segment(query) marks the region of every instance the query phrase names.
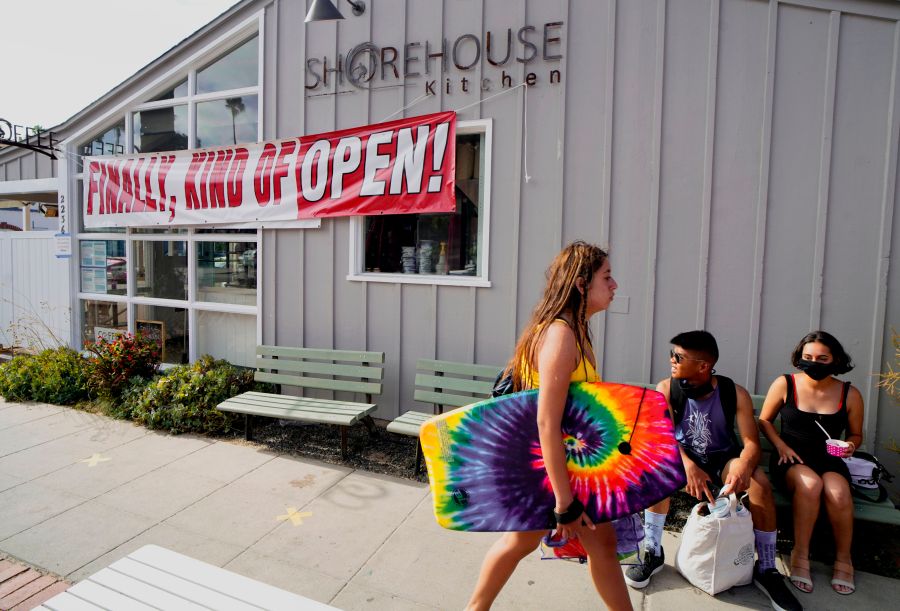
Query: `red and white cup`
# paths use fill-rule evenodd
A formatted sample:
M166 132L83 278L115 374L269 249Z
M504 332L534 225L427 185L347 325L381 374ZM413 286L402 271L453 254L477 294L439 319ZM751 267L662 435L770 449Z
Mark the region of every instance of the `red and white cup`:
M850 447L850 443L837 439L828 439L826 442L826 447L828 454L839 457L843 456L846 450Z

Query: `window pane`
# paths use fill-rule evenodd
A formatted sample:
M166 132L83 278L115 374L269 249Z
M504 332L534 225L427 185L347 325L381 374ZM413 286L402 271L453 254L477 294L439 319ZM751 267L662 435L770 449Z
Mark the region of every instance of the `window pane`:
M414 274L463 275L474 276L480 274L479 239L481 232L481 152L483 148L480 134L470 134L457 137L456 184L456 211L452 213L367 216L365 220L364 250L365 254L365 271Z
M257 275L256 270L256 244L245 242L198 242L196 246L197 258L197 279L198 285L197 300L202 301L256 306Z
M133 130L134 152L151 152L184 150L188 148L188 137L187 133L188 111L187 105L179 105L171 107L142 111L133 113Z
M131 233L138 234L187 234L188 232L186 228L171 227L173 228L133 228Z
M132 268L136 281L136 295L159 298L183 300L187 298L187 242L174 240L160 241L151 241L135 240L133 245L134 259Z
M197 314L197 348L200 355L209 354L216 358L225 359L234 364L249 367L255 367L256 327L256 320L254 316L204 311L200 310Z
M258 123L257 96L253 95L197 103L197 148L237 144L243 142L257 142L257 127Z
M127 306L123 303L116 303L92 300L81 300L82 321L81 338L82 345L87 342L96 342L102 337L111 340L117 335L127 332Z
M121 240L81 240L79 244L80 270L80 288L81 292L91 293L125 295L127 287L127 267L125 255L125 242Z
M223 57L215 61L197 72L197 94L254 86L258 84L258 37L254 36Z
M152 101L157 101L184 97L188 95L188 86L187 79L184 79L183 81L173 88L166 91L151 100Z
M158 329L164 340L162 348L162 363L181 364L188 362L188 312L186 308L143 305L135 305L135 328L137 333L142 327Z
M125 152L125 119L101 133L97 134L79 147L78 151L79 155L86 156L123 155ZM83 165L81 157L78 157L76 162L77 172L83 171Z
M233 234L256 234L257 230L252 228L250 229L228 229L215 228L211 229L197 229L196 232L198 234Z

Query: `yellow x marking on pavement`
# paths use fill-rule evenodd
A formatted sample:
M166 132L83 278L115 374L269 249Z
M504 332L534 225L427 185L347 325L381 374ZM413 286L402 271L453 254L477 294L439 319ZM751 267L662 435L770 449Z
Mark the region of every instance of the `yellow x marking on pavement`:
M89 467L95 467L98 463L112 460L108 457L102 457L102 454L96 453L89 458L78 461L83 463L87 463Z
M283 521L290 520L294 526L300 525L303 523L303 519L312 516L312 512L300 512L294 507L286 507L287 514L277 516L277 521Z

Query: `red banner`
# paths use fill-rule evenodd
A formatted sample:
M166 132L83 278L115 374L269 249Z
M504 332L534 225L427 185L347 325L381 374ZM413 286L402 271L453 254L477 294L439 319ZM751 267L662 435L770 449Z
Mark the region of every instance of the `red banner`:
M304 137L221 148L115 157L86 157L84 211L85 227L228 224L247 222L277 222L335 216L444 212L455 211L455 142L456 114L451 111Z

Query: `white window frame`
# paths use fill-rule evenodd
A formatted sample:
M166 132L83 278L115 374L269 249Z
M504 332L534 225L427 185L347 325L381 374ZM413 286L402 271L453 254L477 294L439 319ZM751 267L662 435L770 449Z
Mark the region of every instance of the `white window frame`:
M402 284L439 285L475 287L491 287L489 272L491 187L492 147L492 118L457 122L456 135L484 134L483 171L480 175L483 179L481 197L481 215L483 216L478 254L480 261L479 269L481 273L477 276L459 276L406 274L398 273L365 272L365 250L363 246L365 224L364 217L356 216L351 218L349 269L346 279L350 281L374 282Z
M255 316L256 342L262 343L262 301L261 270L263 257L261 223L254 234L200 233L201 229L252 228L233 225L197 228L185 227L186 233L157 234L153 233L137 233L130 227L123 233L83 232L82 208L69 205L69 226L78 229L74 236L74 247L79 253L81 240L108 240L125 241L127 274L126 296L81 292L80 256L72 256L70 269L77 286L73 299L72 336L80 348L82 339L82 301L127 303L128 332L135 331L135 305L187 308L188 313L188 361L194 363L200 356L197 352L197 311L206 311ZM65 196L70 203L78 203L79 184L85 173L76 171L75 157L81 153L77 145L91 134L124 118L126 151L133 152L133 112L188 104L188 150L194 148L196 141L196 103L240 95L256 95L258 108L257 125L257 141L262 140L264 121L264 56L265 44L264 11L260 10L241 22L183 61L124 100L111 111L74 133L62 143L70 160L60 168L60 181L67 186ZM196 301L196 242L246 242L255 244L257 253L257 285L255 306ZM135 296L135 278L131 268L133 260L133 244L135 240L146 241L186 241L188 253L188 299L177 300ZM256 86L202 94L194 94L197 71L255 34L258 46L258 77ZM139 102L170 85L174 87L186 77L188 81L188 96L152 102Z

